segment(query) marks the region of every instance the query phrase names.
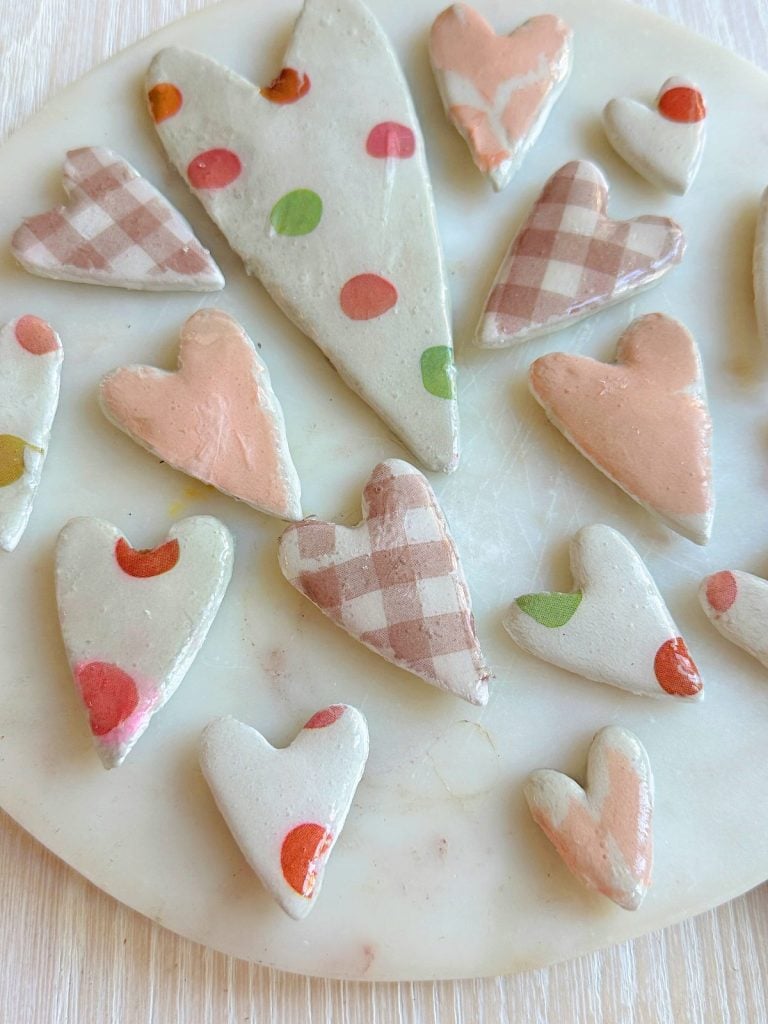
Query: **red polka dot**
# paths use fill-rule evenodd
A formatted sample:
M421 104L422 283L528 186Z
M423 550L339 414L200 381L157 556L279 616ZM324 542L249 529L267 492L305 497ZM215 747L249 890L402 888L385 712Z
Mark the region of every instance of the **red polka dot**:
M721 571L708 577L706 584L706 595L708 603L714 611L721 614L729 610L736 600L737 594L737 583L733 574L729 571Z
M95 661L82 664L76 667L75 676L83 701L89 712L91 730L95 736L104 736L119 726L136 710L139 698L137 687L133 679L115 664Z
M181 91L173 83L161 82L152 87L148 94L148 99L151 115L155 123L159 123L175 115L181 108L183 100Z
M696 665L690 656L685 643L681 636L666 641L655 654L654 669L658 683L666 692L676 696L688 697L696 695L702 688L703 684Z
M330 831L317 823L302 823L294 828L286 835L281 848L281 867L285 880L297 893L308 898L312 896L316 882L317 874L327 856L333 837Z
M43 355L57 350L60 346L54 331L46 322L34 315L25 315L18 319L15 328L16 340L22 348L34 355Z
M311 87L311 82L309 76L289 67L282 69L276 78L267 86L261 88L261 95L273 103L284 105L296 102L308 93Z
M173 539L153 549L135 549L123 538L119 538L115 546L115 556L119 566L128 575L137 578L145 578L157 576L169 571L178 563L180 552L178 540Z
M188 166L187 175L190 183L194 188L212 190L226 187L238 178L242 170L242 165L239 157L233 151L222 148L216 148L204 152L195 157Z
M413 132L408 126L395 122L388 121L377 124L369 133L366 143L366 150L369 155L376 158L408 158L414 155L415 149L415 137Z
M706 116L706 108L702 95L696 89L685 86L675 86L663 93L659 100L658 105L659 112L668 119L680 123L694 123L704 120Z
M392 283L379 275L367 273L350 278L343 286L340 293L340 305L346 316L354 320L369 320L382 315L394 306L398 299L398 291Z
M317 712L304 724L304 729L317 729L329 726L338 720L344 714L346 709L345 705L335 704Z

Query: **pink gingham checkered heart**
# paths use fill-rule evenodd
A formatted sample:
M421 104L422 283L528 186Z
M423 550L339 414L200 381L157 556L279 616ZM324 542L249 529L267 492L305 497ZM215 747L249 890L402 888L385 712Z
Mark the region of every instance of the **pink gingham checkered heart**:
M280 568L287 579L338 625L387 660L478 706L487 703L489 673L475 632L470 595L453 539L430 485L422 474L402 460L389 460L376 466L363 492L363 521L354 529L312 519L290 526L282 535L279 546Z
M488 299L478 328L477 343L482 347L503 347L549 333L588 316L652 285L682 259L686 247L682 229L672 219L646 215L627 221L614 221L607 216L608 185L598 167L586 161L574 161L561 168L550 178L503 261Z
M198 242L189 224L148 181L117 154L98 146L69 151L64 165L63 184L69 203L24 221L12 238L12 252L21 265L31 273L60 280L151 290L213 291L224 287L224 278L208 251Z

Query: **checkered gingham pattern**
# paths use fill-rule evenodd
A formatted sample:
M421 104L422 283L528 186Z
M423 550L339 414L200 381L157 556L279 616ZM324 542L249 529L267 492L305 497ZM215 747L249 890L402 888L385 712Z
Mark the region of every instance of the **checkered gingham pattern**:
M288 527L280 539L280 564L285 577L331 619L385 659L475 704L487 703L489 670L484 662L475 631L469 592L447 524L426 478L406 462L391 459L376 466L363 492L363 522L354 529L311 519Z
M196 239L189 224L148 181L140 176L128 163L108 149L88 147L68 152L64 168L64 186L68 196L68 204L25 220L13 236L12 249L17 260L30 272L59 279L154 290L213 290L223 287L223 276L207 251Z
M586 161L575 161L564 166L550 178L504 260L485 306L478 336L478 344L488 347L504 346L546 333L555 325L582 318L652 283L682 259L685 243L682 229L671 219L645 215L628 221L614 221L607 217L608 185L598 168Z

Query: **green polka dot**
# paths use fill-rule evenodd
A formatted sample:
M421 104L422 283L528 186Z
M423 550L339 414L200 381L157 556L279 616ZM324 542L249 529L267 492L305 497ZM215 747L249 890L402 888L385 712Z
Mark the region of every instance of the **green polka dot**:
M270 221L273 228L278 234L286 236L300 236L312 232L320 222L323 210L322 200L318 194L308 189L298 189L287 193L273 206L270 216Z
M0 487L8 486L15 482L23 476L25 470L24 451L28 447L38 452L43 451L35 446L29 444L15 435L3 434L0 437Z
M524 595L516 599L516 604L527 614L544 626L552 628L562 627L573 617L581 602L583 594L579 591L574 593L545 593Z
M427 349L422 353L420 362L423 385L428 392L440 398L451 399L455 398L455 370L453 362L453 354L451 348L447 346L435 346Z

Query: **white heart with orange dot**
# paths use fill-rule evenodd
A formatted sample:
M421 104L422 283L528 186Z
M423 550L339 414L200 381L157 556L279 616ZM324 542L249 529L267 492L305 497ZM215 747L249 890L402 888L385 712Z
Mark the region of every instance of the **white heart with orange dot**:
M287 749L275 749L258 731L231 717L217 719L208 725L201 739L200 764L218 806L244 856L261 881L287 914L296 919L304 918L312 908L321 889L327 861L343 827L368 757L368 730L364 716L352 706L336 704L314 713Z
M5 325L0 332L0 548L10 552L16 547L29 521L48 449L52 424L57 409L63 356L61 342L53 328L35 315L25 315Z

